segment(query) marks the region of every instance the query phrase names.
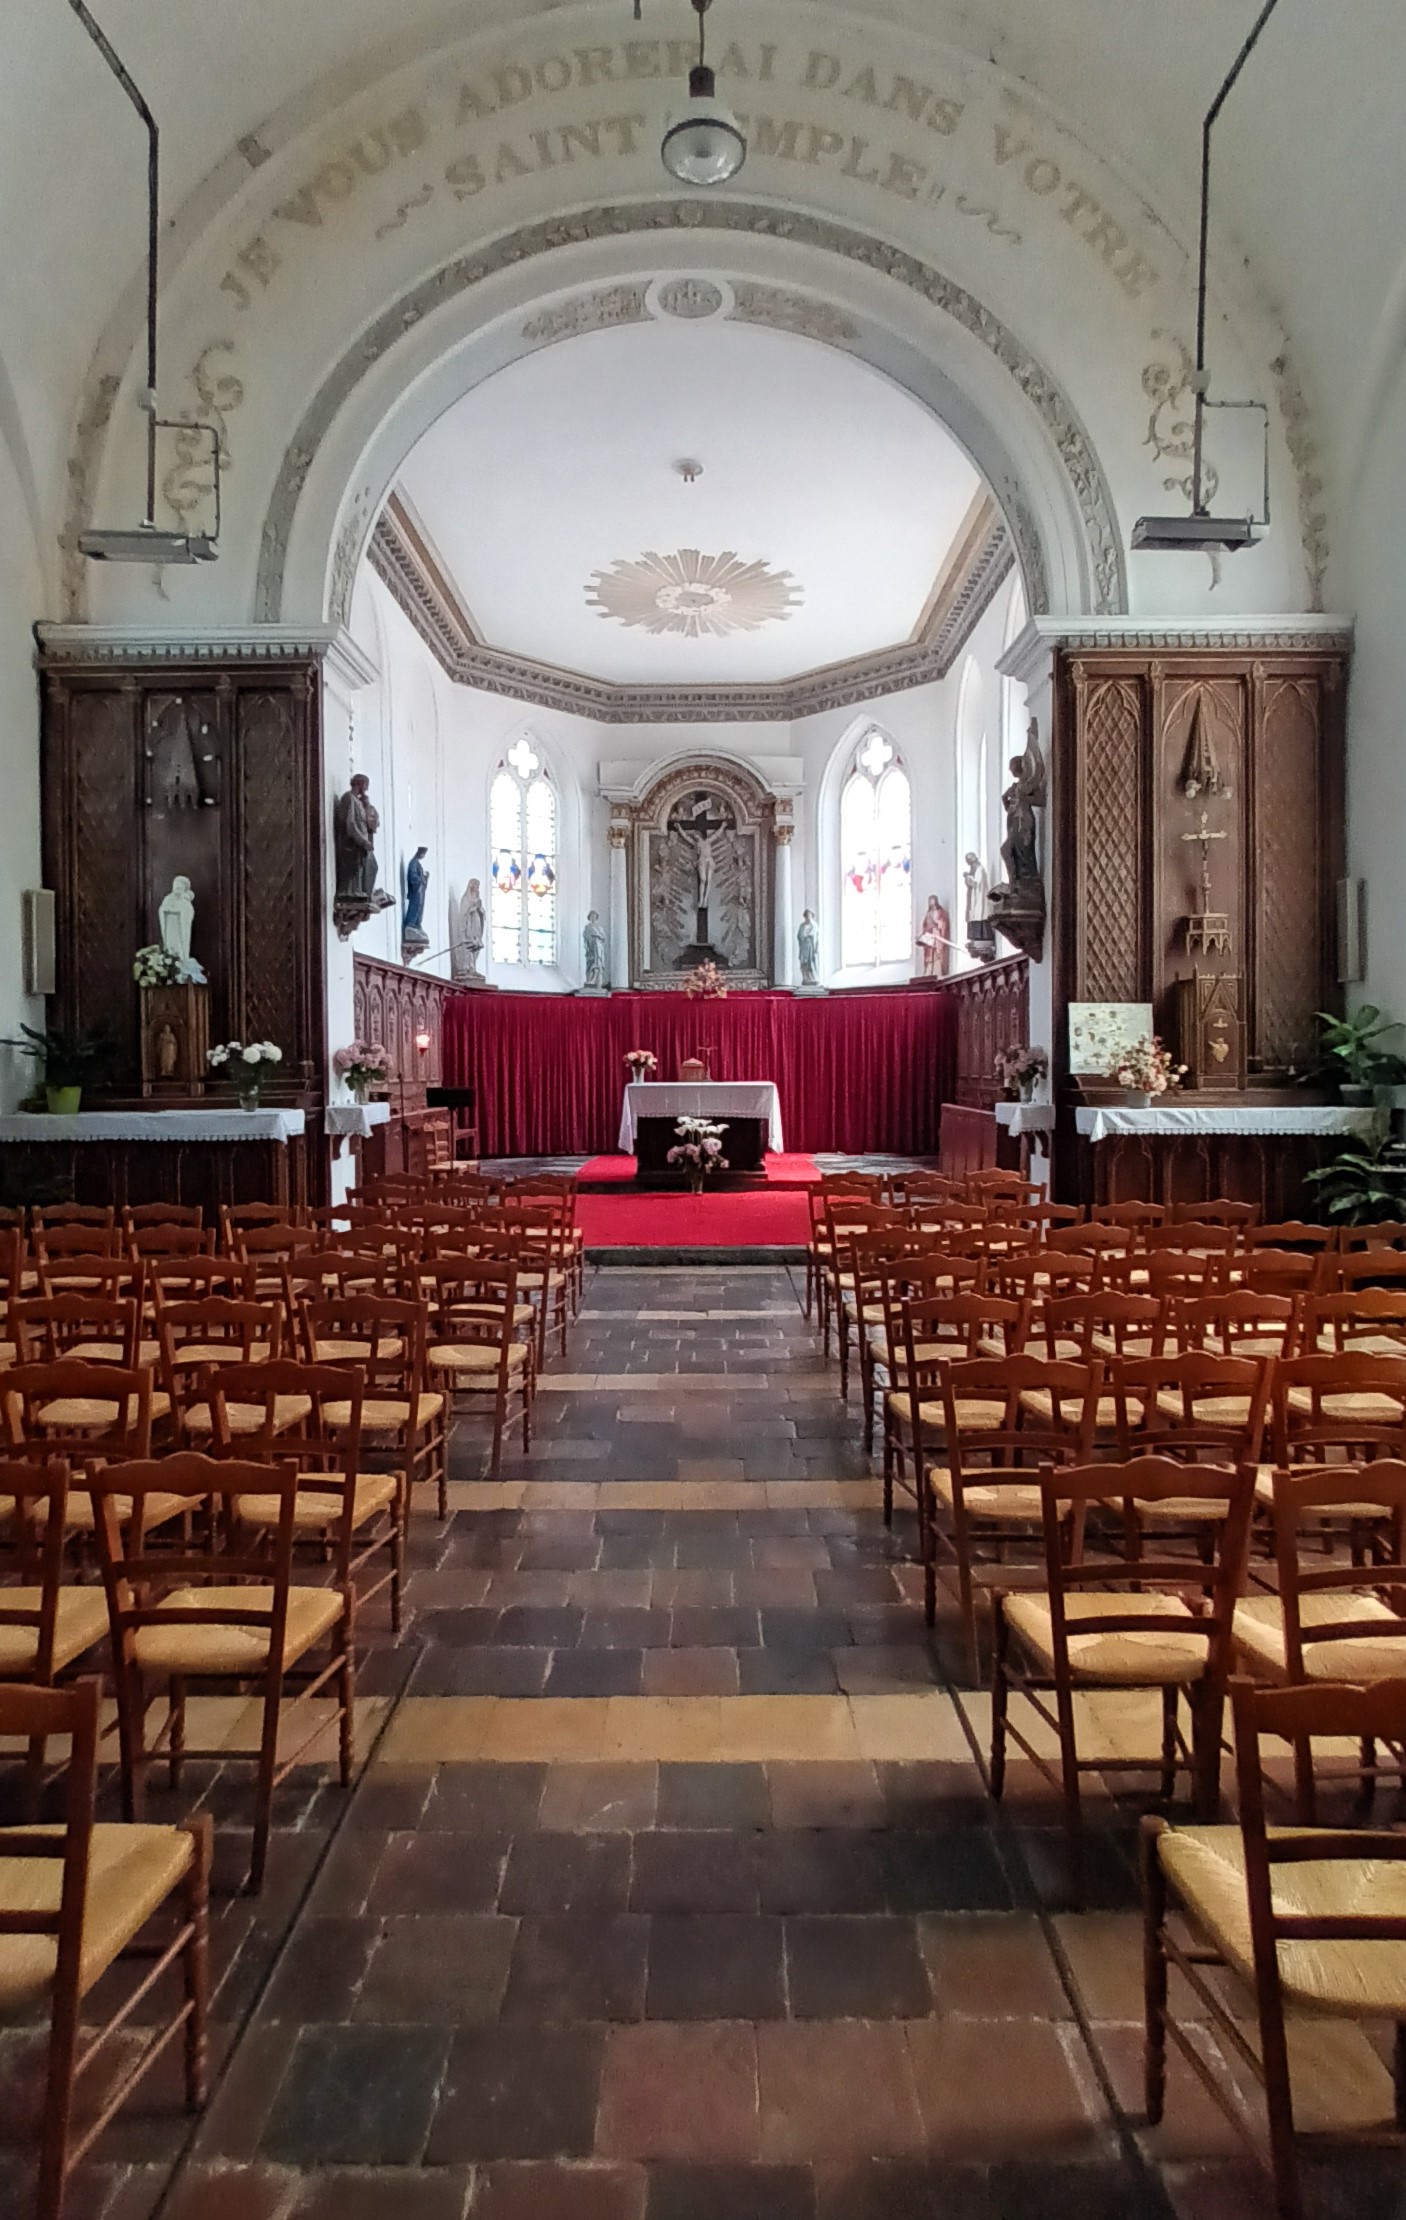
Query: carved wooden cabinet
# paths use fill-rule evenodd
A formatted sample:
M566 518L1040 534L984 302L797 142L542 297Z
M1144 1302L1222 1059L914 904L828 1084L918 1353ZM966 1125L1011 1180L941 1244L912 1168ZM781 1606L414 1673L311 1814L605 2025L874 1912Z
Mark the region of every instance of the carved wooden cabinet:
M159 940L158 907L178 872L191 879L196 905L193 952L209 973L211 1037L273 1040L284 1050L284 1084L321 1093L325 1038L324 855L320 672L317 658L126 661L64 653L41 655L44 873L57 898L57 1020L69 1026L104 1021L117 1033L133 1084L139 1073L139 1002L131 965L137 947Z

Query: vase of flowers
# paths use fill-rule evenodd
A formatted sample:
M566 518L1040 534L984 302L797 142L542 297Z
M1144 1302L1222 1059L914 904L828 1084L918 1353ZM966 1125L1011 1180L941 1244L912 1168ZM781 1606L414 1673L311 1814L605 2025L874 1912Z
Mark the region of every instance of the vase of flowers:
M658 1069L657 1058L651 1051L636 1048L626 1052L623 1059L632 1083L639 1084L653 1079Z
M146 988L207 984L206 975L200 963L194 958L178 956L158 942L137 950L133 963L133 978L139 987Z
M1126 1091L1130 1107L1148 1108L1153 1101L1179 1085L1187 1067L1176 1062L1158 1036L1144 1036L1117 1054L1108 1076Z
M241 1109L251 1113L258 1110L263 1087L271 1081L276 1066L282 1062L283 1052L276 1044L266 1041L244 1044L236 1041L217 1045L209 1051L208 1064L213 1071L230 1079L237 1091Z
M668 1151L666 1162L685 1171L693 1194L701 1193L706 1179L729 1168L728 1161L722 1154L723 1125L715 1121L697 1117L680 1117L675 1123L676 1145Z
M712 959L700 963L688 976L685 982L685 991L690 999L726 999L727 987L717 964Z
M1033 1101L1036 1088L1046 1077L1049 1067L1048 1053L1041 1047L1020 1044L997 1051L994 1060L994 1074L1006 1100Z
M333 1067L336 1075L343 1080L354 1102L365 1105L374 1086L388 1084L391 1074L389 1054L380 1044L364 1042L358 1039L334 1052Z

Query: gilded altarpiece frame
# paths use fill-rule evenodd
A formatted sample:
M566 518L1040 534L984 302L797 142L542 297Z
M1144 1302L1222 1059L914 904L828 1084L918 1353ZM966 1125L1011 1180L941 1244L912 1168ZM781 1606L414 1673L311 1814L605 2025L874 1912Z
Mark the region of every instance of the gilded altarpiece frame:
M631 974L645 990L679 989L697 963L715 957L729 988L756 989L774 985L774 874L776 799L759 778L737 762L702 757L672 767L655 781L637 804L616 804L614 817L628 825ZM699 902L699 841L712 843L707 852L708 903ZM705 913L708 927L706 939L699 936Z

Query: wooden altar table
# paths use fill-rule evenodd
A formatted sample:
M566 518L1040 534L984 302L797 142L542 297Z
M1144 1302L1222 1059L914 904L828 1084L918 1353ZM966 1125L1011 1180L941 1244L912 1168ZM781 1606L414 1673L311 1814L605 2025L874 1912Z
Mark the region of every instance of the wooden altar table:
M70 1195L79 1202L121 1207L151 1202L198 1204L213 1224L220 1204L259 1200L302 1207L308 1198L305 1112L300 1108L266 1107L249 1113L234 1107L84 1112L66 1117L26 1111L0 1117L0 1146L23 1179Z
M778 1090L773 1082L631 1082L624 1090L619 1140L621 1151L635 1154L639 1177L668 1171L667 1153L678 1142L674 1126L680 1117L708 1118L726 1126L722 1147L732 1172L761 1171L767 1151L781 1153L784 1143Z
M1371 1140L1385 1130L1386 1114L1378 1109L1268 1101L1232 1096L1221 1102L1174 1100L1143 1109L1122 1104L1086 1104L1075 1109L1079 1201L1102 1203L1136 1199L1170 1204L1200 1202L1221 1197L1257 1203L1266 1221L1316 1215L1312 1189L1305 1186L1306 1175L1348 1138Z

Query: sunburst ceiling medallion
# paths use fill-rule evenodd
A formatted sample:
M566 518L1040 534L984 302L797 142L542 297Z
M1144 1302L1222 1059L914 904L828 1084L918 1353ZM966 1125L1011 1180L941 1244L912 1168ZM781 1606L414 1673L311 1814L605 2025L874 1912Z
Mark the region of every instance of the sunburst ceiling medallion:
M803 601L803 591L788 571L771 569L765 562L745 562L732 550L709 556L687 547L667 556L649 550L637 560L618 560L607 570L596 570L586 590L586 600L604 616L658 635L670 634L698 638L757 631L771 622L782 621Z

